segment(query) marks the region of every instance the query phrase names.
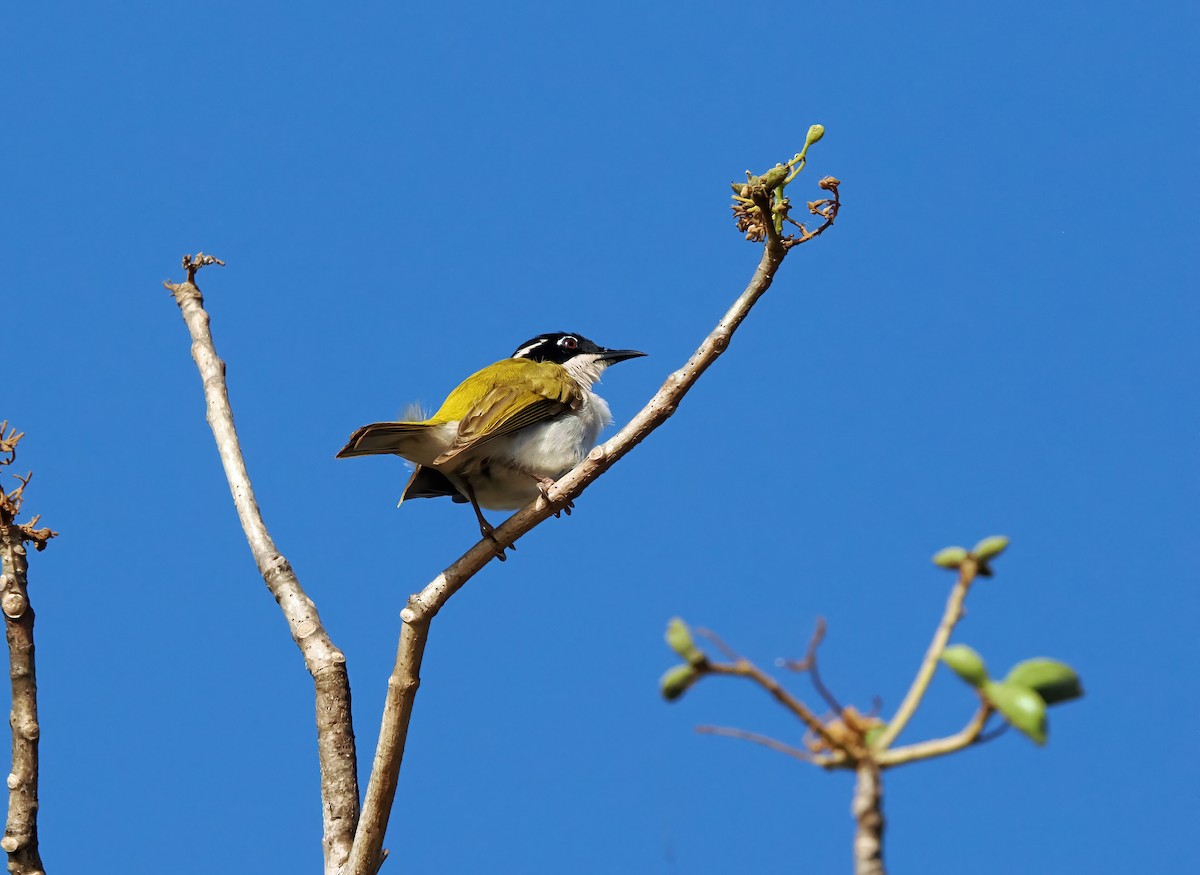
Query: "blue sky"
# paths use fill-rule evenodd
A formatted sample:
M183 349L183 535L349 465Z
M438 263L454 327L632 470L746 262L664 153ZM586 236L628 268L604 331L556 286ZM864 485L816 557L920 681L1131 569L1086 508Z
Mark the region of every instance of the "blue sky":
M320 818L310 680L249 557L213 447L183 325L160 281L180 277L179 255L203 249L229 261L201 275L247 458L268 523L349 660L361 763L369 765L404 599L475 540L470 510L441 501L394 507L407 472L394 459L333 460L354 427L442 397L461 378L538 332L563 329L651 355L611 370L601 389L620 421L631 416L703 337L746 281L759 255L728 218L728 181L791 156L814 121L827 129L793 195L803 201L826 173L843 179L844 213L832 233L792 253L768 296L672 420L588 491L571 518L547 523L453 600L434 627L388 843L407 872L685 873L848 871L850 783L739 742L694 735L696 723L731 724L796 741L798 730L757 691L714 678L669 707L655 687L672 658L660 637L670 615L711 627L762 664L802 653L816 615L829 618L824 675L845 700L898 704L939 617L950 579L927 562L936 548L1002 532L1014 540L957 632L997 669L1042 653L1070 661L1084 676L1087 698L1054 711L1046 750L1011 735L962 756L888 775L888 858L896 871L1125 873L1178 867L1178 836L1194 824L1197 594L1196 327L1196 9L1186 4L345 4L154 3L26 7L7 16L0 58L7 121L0 263L7 382L0 415L28 433L19 461L36 472L27 503L63 534L32 563L42 715L42 847L51 872L107 872L318 871ZM941 674L906 739L954 732L970 714L970 693Z

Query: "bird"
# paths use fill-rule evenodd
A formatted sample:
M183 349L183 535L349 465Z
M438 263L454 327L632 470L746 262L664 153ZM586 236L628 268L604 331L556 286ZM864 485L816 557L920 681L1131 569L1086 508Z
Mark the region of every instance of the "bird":
M509 358L495 362L461 381L432 416L421 420L370 423L354 431L336 458L395 454L415 465L400 499L445 497L472 505L483 537L491 539L498 557L504 559L504 549L481 510L517 510L541 494L547 496L550 485L584 459L612 418L608 404L591 389L609 365L646 355L637 350L605 348L576 332L543 333L520 344Z

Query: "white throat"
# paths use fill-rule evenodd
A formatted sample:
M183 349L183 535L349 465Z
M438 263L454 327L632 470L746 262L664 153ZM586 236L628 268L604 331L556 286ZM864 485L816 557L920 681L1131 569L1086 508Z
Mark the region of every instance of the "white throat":
M598 381L610 362L595 354L579 354L566 361L563 366L570 375L574 379L586 389L590 389L593 384Z

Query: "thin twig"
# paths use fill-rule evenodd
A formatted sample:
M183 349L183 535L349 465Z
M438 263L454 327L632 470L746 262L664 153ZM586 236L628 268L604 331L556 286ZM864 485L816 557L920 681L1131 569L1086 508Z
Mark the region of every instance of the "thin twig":
M983 743L990 739L982 731L993 711L987 703L983 702L970 721L963 729L951 736L930 740L876 753L875 758L881 767L891 767L941 756L958 751L970 746Z
M903 730L917 709L928 687L952 632L963 613L963 603L979 569L974 559L968 557L959 568L959 577L951 592L942 618L912 685L894 716L875 743L874 748L879 751L887 750Z
M38 516L29 523L20 526L16 520L29 477L24 477L21 487L7 494L0 488L0 603L5 616L6 636L9 650L12 706L10 721L12 732L12 768L8 777L9 801L5 830L0 846L8 855L8 871L17 875L43 875L44 869L39 850L37 825L39 772L39 736L34 637L35 614L28 597L28 571L26 542L34 542L39 550L56 534L48 529L34 531ZM11 455L0 464L10 464L15 458L15 448L22 435L14 433L4 438L4 426L0 426L1 451Z
M754 681L794 715L833 752L845 751L845 745L829 731L828 727L801 701L793 696L772 677L747 660L743 659L733 663L711 663L707 669L712 673L744 677Z
M25 433L18 433L15 428L8 429L8 420L4 420L0 425L0 453L5 453L9 454L9 459L0 459L0 465L9 465L15 462L17 445ZM8 431L7 435L4 433Z
M744 658L725 642L712 630L705 628L696 628L695 633L709 641L729 659L736 662Z
M790 248L807 242L822 234L834 224L841 206L839 188L841 181L833 177L826 177L818 183L821 188L831 192L833 197L807 203L808 208L811 214L821 216L825 221L816 229L808 231L802 223L797 223L788 216L788 221L801 231L800 237L794 237L790 236L784 239L784 245Z
M767 736L735 728L706 725L696 726L696 732L700 734L706 734L745 740L785 754L807 763L814 763L814 757L812 753L794 747Z
M799 673L807 673L814 688L830 708L837 713L841 714L845 710L820 677L817 651L825 636L827 627L824 617L818 617L814 631L809 643L804 660L778 660L781 666Z
M410 600L401 615L402 627L395 666L389 682L379 741L351 856L346 867L346 875L375 875L394 797L415 696L419 686L421 663L432 619L454 593L496 556L491 539L477 543ZM705 371L729 345L730 338L771 283L787 251L768 220L769 235L759 263L748 286L684 366L669 376L661 388L617 435L592 450L584 461L557 481L544 497L539 497L496 529L495 539L503 544L512 544L563 505L581 495L584 490L673 414L680 402ZM767 215L770 201L770 180L752 180L750 195Z
M223 262L200 252L195 258L185 256L183 264L190 280L182 284L163 283L173 294L192 338L192 353L203 383L207 415L240 520L256 564L268 588L277 601L314 682L323 811L325 872L337 872L347 859L358 819L359 802L349 683L344 656L324 629L315 605L302 588L288 560L277 550L259 510L237 437L225 379L225 366L216 353L201 292L192 280L198 267Z

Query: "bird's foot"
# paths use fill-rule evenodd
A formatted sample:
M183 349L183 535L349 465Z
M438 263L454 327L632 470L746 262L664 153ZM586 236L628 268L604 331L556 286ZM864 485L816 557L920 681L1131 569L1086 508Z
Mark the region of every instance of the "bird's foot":
M555 480L548 477L541 477L538 481L538 489L543 498L550 504L549 490L555 485ZM570 517L574 505L572 500L568 500L560 509L555 511L554 516L558 519L563 511Z
M507 557L505 552L507 548L514 551L517 549L515 543L511 543L506 545L501 543L499 539L495 536L495 528L489 524L481 521L480 530L484 539L491 541L492 547L496 556L499 561L506 561Z

